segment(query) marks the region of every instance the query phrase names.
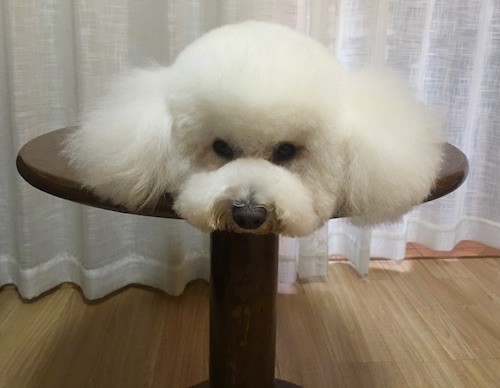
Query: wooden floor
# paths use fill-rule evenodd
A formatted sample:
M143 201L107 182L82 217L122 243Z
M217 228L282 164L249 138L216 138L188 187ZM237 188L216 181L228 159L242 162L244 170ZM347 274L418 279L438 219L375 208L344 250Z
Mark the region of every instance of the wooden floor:
M321 282L310 282L297 285L294 293L278 297L277 377L310 387L500 387L500 258L476 259L407 260L402 262L372 261L369 279L359 279L345 261L331 264L328 278ZM21 301L13 287L5 287L0 293L0 387L186 387L204 380L208 374L208 286L203 282L194 282L181 297L169 297L158 291L142 288L128 288L98 302L86 303L79 291L67 285L32 302Z

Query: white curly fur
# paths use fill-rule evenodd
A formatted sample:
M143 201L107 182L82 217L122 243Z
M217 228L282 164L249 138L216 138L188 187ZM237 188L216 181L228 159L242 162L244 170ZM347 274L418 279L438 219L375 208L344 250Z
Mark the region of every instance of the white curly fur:
M154 205L165 192L173 194L175 210L190 223L203 230L223 229L259 233L273 232L301 236L309 234L335 214L351 215L364 224L394 221L426 197L433 185L441 160L440 122L420 103L416 101L401 83L381 73L367 70L349 76L325 47L285 27L261 22L246 22L216 29L189 45L171 67L129 71L112 82L104 97L96 102L79 127L67 141L64 152L78 172L83 183L102 197L132 209ZM267 221L256 230L243 230L232 221L231 210L235 202L250 200L267 209ZM278 166L272 162L273 149L281 142L290 142L300 150L294 159ZM216 155L212 148L213 139L223 139L234 148L237 158L228 162Z

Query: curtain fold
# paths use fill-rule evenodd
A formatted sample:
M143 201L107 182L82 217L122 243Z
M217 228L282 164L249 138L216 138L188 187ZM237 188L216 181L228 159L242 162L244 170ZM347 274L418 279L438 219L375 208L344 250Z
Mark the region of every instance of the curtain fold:
M147 284L178 295L190 280L209 277L209 238L182 221L157 219L120 214L70 203L38 191L25 183L15 170L15 155L22 145L38 135L77 123L79 113L90 103L98 87L113 74L131 66L168 65L186 45L204 33L220 25L250 19L272 21L287 25L316 39L329 48L349 70L354 71L366 65L382 66L409 81L422 102L438 107L446 117L446 139L466 152L471 165L469 179L457 192L417 208L396 224L361 230L343 220L334 220L311 237L300 239L282 239L280 249L280 281L292 282L297 278L326 274L328 254L338 253L347 255L361 274L367 274L369 256L403 259L406 241L420 242L434 249L450 249L461 240L470 238L500 248L500 10L498 1L474 1L462 2L414 0L327 0L323 1L303 0L246 1L228 0L159 0L129 1L5 0L0 7L0 284L15 283L24 297L33 297L64 281L72 281L80 285L89 299L98 298L129 283Z

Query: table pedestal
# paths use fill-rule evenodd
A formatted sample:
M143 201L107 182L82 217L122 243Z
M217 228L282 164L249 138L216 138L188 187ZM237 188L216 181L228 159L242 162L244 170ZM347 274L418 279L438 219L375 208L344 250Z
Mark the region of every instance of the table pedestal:
M217 388L228 387L299 387L294 384L274 378L275 362L276 316L276 305L279 235L265 235L261 236L218 231L211 234L211 284L210 307L210 352L209 381L197 385L198 388L205 387Z

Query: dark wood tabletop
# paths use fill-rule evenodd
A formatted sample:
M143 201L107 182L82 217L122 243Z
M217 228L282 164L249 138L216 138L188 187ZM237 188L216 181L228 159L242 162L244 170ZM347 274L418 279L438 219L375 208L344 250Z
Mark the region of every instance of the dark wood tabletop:
M18 171L25 180L33 186L43 191L61 198L91 206L126 213L166 218L180 218L172 209L172 198L167 194L162 198L154 209L144 209L133 211L100 199L91 192L83 188L81 184L77 179L75 172L68 164L68 162L60 153L65 137L74 127L53 131L38 137L25 144L18 154L16 162ZM426 201L437 199L457 189L464 181L468 172L468 161L464 154L458 149L449 143L444 143L443 148L445 160L434 188Z

